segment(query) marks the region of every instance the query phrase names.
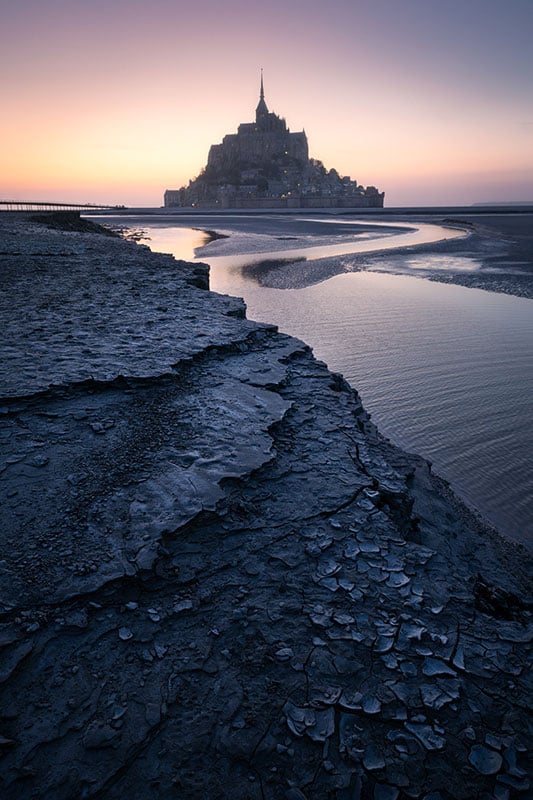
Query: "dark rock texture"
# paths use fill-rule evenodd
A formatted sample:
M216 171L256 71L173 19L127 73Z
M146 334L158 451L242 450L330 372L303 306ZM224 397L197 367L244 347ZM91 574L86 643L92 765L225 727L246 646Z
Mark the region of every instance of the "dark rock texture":
M506 543L461 505L422 459L403 453L381 437L368 418L355 391L314 358L305 344L244 318L242 301L205 292L206 269L93 233L48 230L13 214L0 216L3 324L0 492L0 722L1 796L9 800L77 798L299 800L525 798L530 790L527 766L531 605L527 601L527 555L517 546Z

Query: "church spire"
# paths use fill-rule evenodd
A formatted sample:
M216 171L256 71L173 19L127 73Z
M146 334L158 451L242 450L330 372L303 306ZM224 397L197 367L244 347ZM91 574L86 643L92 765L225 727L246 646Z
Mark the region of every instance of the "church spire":
M260 118L263 117L269 113L264 97L263 71L262 67L261 69L260 95L259 102L256 109L256 122L259 122Z

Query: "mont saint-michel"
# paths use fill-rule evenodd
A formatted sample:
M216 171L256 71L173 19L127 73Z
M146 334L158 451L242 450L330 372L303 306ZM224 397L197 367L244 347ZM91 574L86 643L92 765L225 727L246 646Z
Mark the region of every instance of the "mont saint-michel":
M212 145L209 151L207 165L198 177L190 181L188 186L175 190L166 190L164 197L165 207L240 208L327 208L383 207L384 193L373 186L364 187L348 176L341 176L336 169L327 170L321 161L309 157L306 131L290 132L285 119L270 111L265 101L263 79L261 75L260 95L254 122L239 124L237 133L225 135L221 144Z

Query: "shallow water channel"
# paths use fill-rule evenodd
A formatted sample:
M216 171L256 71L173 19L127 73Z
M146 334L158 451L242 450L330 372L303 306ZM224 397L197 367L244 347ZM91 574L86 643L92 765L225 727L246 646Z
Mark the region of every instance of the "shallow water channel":
M533 364L532 360L533 318L531 300L401 275L360 272L338 275L319 284L297 289L272 289L259 286L240 269L243 264L275 256L287 258L304 243L305 255L320 258L309 250L317 239L330 256L353 251L349 248L362 245L365 251L398 245L398 224L380 240L376 224L359 235L350 222L350 242L342 230L334 237L331 224L322 229L316 220L304 221L296 238L278 236L278 249L270 250L276 223L258 219L235 226L234 235L203 247L200 259L211 264L211 289L245 297L248 318L275 323L283 331L304 339L332 370L341 372L359 392L364 404L382 433L405 449L419 453L433 462L435 471L451 482L454 490L506 536L532 547L533 479L531 456L533 449ZM162 223L142 221L151 249L173 253L176 257L191 260L195 249L206 242L205 234L166 220ZM413 236L439 237L438 230L411 232L402 234L406 245ZM204 228L224 230L223 219L194 223ZM254 255L246 256L246 241Z

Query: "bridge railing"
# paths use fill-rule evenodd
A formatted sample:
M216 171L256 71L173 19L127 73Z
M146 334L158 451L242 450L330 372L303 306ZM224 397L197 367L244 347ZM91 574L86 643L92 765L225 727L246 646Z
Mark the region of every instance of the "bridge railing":
M0 211L88 211L97 211L122 210L126 207L122 205L113 205L86 203L87 204L47 202L48 201L28 201L6 200L0 200Z

